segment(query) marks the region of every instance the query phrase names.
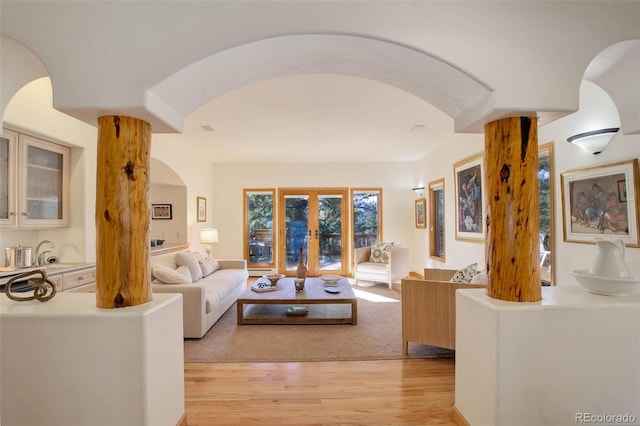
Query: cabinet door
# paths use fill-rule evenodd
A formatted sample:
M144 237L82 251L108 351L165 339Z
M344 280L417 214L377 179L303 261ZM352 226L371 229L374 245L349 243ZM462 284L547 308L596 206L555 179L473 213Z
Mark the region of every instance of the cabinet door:
M21 141L21 173L22 183L21 187L19 225L23 227L45 227L68 226L69 220L69 149L65 147L25 135L20 135Z
M0 227L17 227L16 201L17 199L16 191L17 185L16 181L17 175L17 152L18 134L12 131L7 130L3 130L0 139Z

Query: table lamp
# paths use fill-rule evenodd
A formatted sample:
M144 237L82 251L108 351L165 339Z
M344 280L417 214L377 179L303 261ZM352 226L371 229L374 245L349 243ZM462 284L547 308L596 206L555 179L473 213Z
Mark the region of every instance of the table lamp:
M219 242L217 229L211 228L205 228L200 231L200 244L207 244L205 249L208 259L210 256L211 250L211 246L210 244Z

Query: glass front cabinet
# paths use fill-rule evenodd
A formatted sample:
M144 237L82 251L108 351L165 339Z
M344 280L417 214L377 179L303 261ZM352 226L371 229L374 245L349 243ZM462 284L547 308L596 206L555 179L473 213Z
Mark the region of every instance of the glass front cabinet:
M0 226L5 227L37 228L64 227L69 225L69 148L38 138L4 129L0 140Z

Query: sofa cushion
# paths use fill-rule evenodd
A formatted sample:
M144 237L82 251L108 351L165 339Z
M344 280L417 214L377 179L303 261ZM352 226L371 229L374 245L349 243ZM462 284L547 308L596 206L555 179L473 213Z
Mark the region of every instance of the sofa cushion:
M371 247L371 252L369 261L375 263L389 263L390 259L390 254L393 249L394 245L393 243L382 242L378 243L374 243Z
M477 272L477 263L473 263L462 269L456 271L450 281L456 283L470 283L473 278Z
M365 262L357 265L357 272L361 274L365 273L368 274L382 274L386 276L388 268L388 264L380 263L369 262Z
M152 272L157 281L161 283L168 284L187 284L192 283L192 278L191 273L188 267L184 266L180 266L176 269L172 269L168 267L161 264L156 263L152 265Z
M206 277L220 269L219 263L216 259L210 258L205 259L198 259L198 263L201 269L203 277Z
M184 266L188 267L191 273L192 281L194 283L203 278L202 271L194 254L188 251L183 251L185 252L180 252L175 255L176 263L179 266Z
M220 305L225 297L231 293L233 293L233 290L240 285L243 285L246 281L246 271L242 270L220 269L199 282L205 287L205 311L208 313L212 311L214 307Z

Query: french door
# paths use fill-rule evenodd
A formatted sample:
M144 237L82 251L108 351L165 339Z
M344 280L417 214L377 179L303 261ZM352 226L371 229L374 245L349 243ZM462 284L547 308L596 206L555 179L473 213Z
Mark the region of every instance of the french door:
M346 189L280 189L279 194L278 218L280 235L278 247L279 270L287 275L295 275L302 248L308 271L307 276L316 276L324 274L338 274L343 275L348 272L347 266L348 242L347 233L348 201Z

